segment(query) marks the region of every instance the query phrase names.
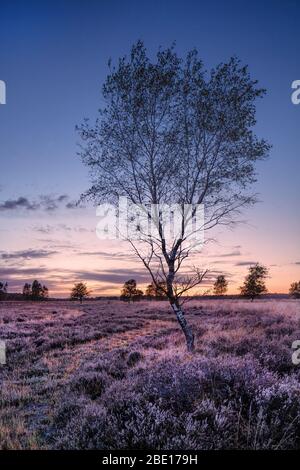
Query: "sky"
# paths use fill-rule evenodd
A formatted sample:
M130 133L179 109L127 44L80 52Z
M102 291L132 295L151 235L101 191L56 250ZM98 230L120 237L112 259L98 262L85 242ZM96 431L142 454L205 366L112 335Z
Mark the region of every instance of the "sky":
M74 127L88 117L93 120L102 104L101 86L108 72L108 59L114 61L129 52L133 43L140 39L144 41L150 56L154 56L159 46L167 47L176 41L176 50L181 56L196 46L207 70L235 54L248 66L251 74L267 92L266 97L258 102L256 133L273 144L269 159L258 164L258 181L253 189L259 193L260 203L243 213L243 222L233 230L221 228L214 235L216 241L206 246L196 259L197 266L211 270L210 278L221 272L229 276L229 293L236 293L250 265L258 261L269 267L268 289L273 292L287 292L292 281L300 280L299 223L299 148L300 107L291 103L291 82L300 79L299 30L300 2L295 0L238 1L166 0L93 0L31 1L1 0L0 27L0 79L6 83L6 105L0 105L0 280L8 280L10 292L21 291L23 284L36 278L48 285L51 296L67 296L74 281L85 280L94 295L117 294L125 280L134 276L141 285L149 283L149 276L131 254L128 246L118 241L100 241L94 232L98 221L94 207L87 203L74 207L81 193L89 187L88 173L77 154L79 139Z

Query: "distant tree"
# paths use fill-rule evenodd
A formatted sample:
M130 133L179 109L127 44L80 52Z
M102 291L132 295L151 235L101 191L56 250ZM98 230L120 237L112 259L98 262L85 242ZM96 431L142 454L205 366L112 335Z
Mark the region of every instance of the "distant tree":
M121 297L120 295L121 300L129 301L133 301L140 300L143 295L143 291L137 288L137 284L135 279L130 279L124 283L121 293Z
M218 275L214 284L214 294L217 295L225 295L228 289L228 282L225 277L224 275Z
M79 300L81 304L82 302L82 301L90 295L90 291L88 289L86 284L82 282L78 282L80 283L75 283L74 287L72 288L71 295L71 299L74 300Z
M145 294L147 297L154 298L158 300L162 299L167 298L167 289L166 282L162 281L156 280L156 284L152 283L148 285L146 289Z
M7 282L0 282L0 301L5 299L7 293L7 289L8 285Z
M150 297L156 297L156 288L154 284L152 283L148 285L147 286L145 292L145 296Z
M249 273L246 277L243 286L240 287L241 295L251 299L251 301L263 294L267 293L267 289L265 284L265 280L268 275L268 269L264 266L258 263L253 266L249 267Z
M300 298L300 281L298 282L293 282L290 287L289 293L291 297L296 298Z
M30 299L31 295L31 284L27 283L26 282L23 288L23 297L28 300Z
M40 300L44 300L49 297L49 292L48 288L44 285L42 285L39 281L35 280L34 280L32 284L26 283L25 284L23 288L23 297L28 300L32 300L36 301Z
M41 296L44 300L45 299L49 297L49 292L48 288L44 285L42 287Z
M31 287L31 299L33 300L37 300L39 299L42 287L40 283L36 280L34 280Z
M39 281L35 280L34 280L31 287L31 299L34 300L39 300L43 299L48 296L48 290L46 286L42 286L42 285Z

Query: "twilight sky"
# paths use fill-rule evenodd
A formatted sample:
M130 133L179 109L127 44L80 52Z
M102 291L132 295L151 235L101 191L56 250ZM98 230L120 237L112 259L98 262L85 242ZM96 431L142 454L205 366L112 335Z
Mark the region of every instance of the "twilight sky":
M9 291L20 291L23 284L36 278L48 284L51 295L67 295L74 280L86 280L94 295L117 293L125 280L134 276L142 285L150 281L142 267L129 253L129 247L119 242L99 241L94 234L97 220L93 206L74 208L74 202L89 185L87 170L76 155L78 139L74 128L85 117L94 118L101 103L101 85L108 71L107 64L110 57L114 60L128 52L133 42L142 38L152 56L160 45L169 46L175 39L179 55L196 46L208 69L236 54L249 68L251 74L267 92L266 97L257 104L257 135L267 139L273 146L269 160L258 164L258 182L254 188L260 195L261 202L243 214L244 223L233 230L219 229L214 234L216 242L209 245L196 259L196 265L210 268L212 277L218 272L224 272L230 278L230 292L236 292L249 265L259 260L270 268L269 291L287 292L291 282L300 279L299 233L300 229L299 206L299 149L300 107L291 103L291 83L300 78L299 27L300 2L296 0L235 1L169 0L100 0L30 1L2 0L0 8L0 79L7 83L7 105L0 105L0 279L9 281Z

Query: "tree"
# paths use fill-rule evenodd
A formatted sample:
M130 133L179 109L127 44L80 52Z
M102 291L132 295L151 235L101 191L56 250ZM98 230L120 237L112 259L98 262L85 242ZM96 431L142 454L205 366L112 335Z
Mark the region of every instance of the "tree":
M143 224L137 223L136 228L140 236L138 241L128 233L121 234L130 244L134 252L148 271L154 284L160 279L167 284L167 297L185 336L188 350L194 350L194 334L184 315L183 304L188 292L200 284L206 275L205 271L191 267L182 274L183 262L200 248L194 237L204 230L208 231L218 224L232 224L243 207L256 202L255 196L247 189L256 179L255 162L266 157L270 147L265 140L259 140L254 133L255 117L255 101L265 93L250 76L247 67L241 65L238 59L232 58L226 63L221 64L207 74L195 50L189 52L184 60L179 58L173 47L158 51L155 61L148 58L143 42L139 41L132 48L129 58L121 58L115 67L110 67L110 72L103 86L103 106L94 126L87 119L77 129L83 141L80 154L83 162L90 170L92 186L82 197L92 199L96 204L105 203L117 205L120 196L126 197L129 203L141 206L145 216L142 222L151 221L156 230L154 235L145 232ZM176 205L180 212L181 222L174 234L167 235L168 224L163 216L164 206ZM194 220L200 204L205 206L205 219L193 230L186 230L190 222Z
M152 284L147 285L145 292L145 296L150 297L156 297L156 285L155 287L154 283L150 283Z
M145 293L146 296L152 298L156 298L157 300L166 299L167 297L167 287L165 282L163 281L157 280L156 283L152 283L147 286Z
M30 298L31 294L31 285L29 283L25 283L24 287L23 288L23 297L28 300Z
M40 300L44 300L49 297L49 292L48 288L44 285L42 285L39 281L35 280L34 280L32 284L26 283L25 284L23 288L23 297L28 300L32 300L36 301Z
M121 297L120 295L121 300L131 301L140 300L143 295L143 291L137 288L137 284L135 279L130 279L124 283L121 293Z
M268 269L264 266L258 263L253 266L249 267L249 273L246 277L243 286L240 287L241 295L251 299L251 301L263 294L267 293L267 289L265 284L265 280L268 275Z
M7 292L8 285L7 282L0 282L0 301L5 299Z
M41 292L42 288L41 284L36 280L34 280L31 286L31 299L34 300L38 300L40 297Z
M41 297L44 299L48 298L49 296L49 290L44 284L42 287L41 293Z
M39 281L35 280L34 280L31 286L31 299L34 300L42 300L48 297L48 288L44 285L42 285Z
M74 287L72 288L71 295L71 299L74 300L79 300L81 304L82 302L82 301L90 295L90 291L88 289L86 284L82 282L78 282L80 283L75 283Z
M300 298L300 281L298 282L293 282L290 287L289 293L291 297L296 298Z
M224 275L218 275L214 284L214 294L220 296L226 294L228 287L228 282L225 277Z

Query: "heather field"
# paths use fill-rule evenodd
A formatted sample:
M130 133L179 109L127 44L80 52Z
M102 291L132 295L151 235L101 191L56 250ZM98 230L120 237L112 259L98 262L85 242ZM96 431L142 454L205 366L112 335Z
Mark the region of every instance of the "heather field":
M292 364L292 342L300 338L300 302L296 300L270 300L253 302L234 300L194 300L186 305L186 312L196 334L196 351L193 355L186 353L184 339L175 319L166 303L141 301L133 304L105 300L80 303L67 301L45 302L0 302L0 339L7 342L7 365L0 367L1 392L0 397L0 441L2 449L234 449L300 449L300 367Z

